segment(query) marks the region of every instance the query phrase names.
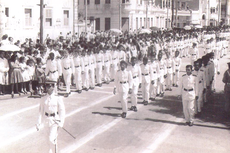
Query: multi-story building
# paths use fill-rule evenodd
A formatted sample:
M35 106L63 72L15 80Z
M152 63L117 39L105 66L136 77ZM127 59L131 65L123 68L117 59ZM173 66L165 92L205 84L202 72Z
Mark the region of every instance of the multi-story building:
M35 39L39 38L40 26L40 0L1 0L1 9L3 13L1 16L2 30L1 34L7 34L12 37L16 40L23 40L26 38L30 38ZM48 33L51 38L56 38L61 32L64 36L68 33L71 32L71 33L75 32L75 28L77 27L76 22L78 15L77 10L77 6L75 10L73 5L77 5L77 0L44 0L44 38Z
M171 18L171 5L167 4L168 8L167 10L166 3L169 0L119 0L87 0L87 19L91 19L91 26L95 26L95 30L107 30L115 28L116 29L122 29L123 31L128 30L133 30L138 29L143 27L148 28L154 26L161 28L169 27L170 23L166 20ZM86 5L85 1L79 1L79 14L85 19L85 11Z

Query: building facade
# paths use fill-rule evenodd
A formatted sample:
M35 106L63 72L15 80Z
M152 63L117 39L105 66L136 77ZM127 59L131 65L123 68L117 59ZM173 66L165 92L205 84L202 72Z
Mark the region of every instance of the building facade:
M143 27L147 28L155 26L155 27L164 28L170 27L170 23L171 13L171 5L167 3L168 9L166 6L166 0L128 0L87 0L87 19L89 19L92 26L95 26L95 30L99 31L102 30L117 29L121 29L122 31L139 29ZM79 14L85 19L85 11L86 5L85 1L79 1Z
M1 7L2 13L1 18L2 30L1 34L7 34L12 37L16 40L24 41L25 38L31 38L34 40L39 38L40 34L40 0L22 0L18 1L14 0L1 0ZM74 21L77 21L78 15L77 11L77 7L73 7L79 4L74 0L44 0L44 31L44 39L46 38L47 34L54 39L62 32L64 36L70 32L72 33L76 31L77 23Z

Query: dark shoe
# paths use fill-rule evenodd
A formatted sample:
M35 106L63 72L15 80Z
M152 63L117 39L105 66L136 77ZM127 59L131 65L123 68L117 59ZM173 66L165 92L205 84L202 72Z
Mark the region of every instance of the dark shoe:
M88 88L84 89L87 91L90 89Z
M0 95L4 95L1 91L0 94Z
M82 90L78 90L79 95L81 92L82 94Z
M21 96L21 92L18 92L19 96Z
M148 101L146 101L145 100L144 105L148 105Z
M138 107L134 106L134 112L137 112L137 108Z
M187 125L189 125L189 122L184 123Z
M126 113L124 111L121 115L122 118L126 118Z
M172 85L175 86L175 84Z
M131 106L130 110L134 110L134 107L136 106Z
M189 126L193 126L193 122L191 120L189 123Z
M63 97L68 97L70 95L67 93L63 95L65 96Z
M164 95L164 93L162 93L161 92L160 97L163 97Z
M171 87L169 90L170 91L172 91Z
M159 94L156 95L157 97L161 95Z
M102 85L102 83L101 83L97 86L101 87Z
M175 85L175 87L178 87L178 85Z
M165 91L168 91L170 89L166 88Z

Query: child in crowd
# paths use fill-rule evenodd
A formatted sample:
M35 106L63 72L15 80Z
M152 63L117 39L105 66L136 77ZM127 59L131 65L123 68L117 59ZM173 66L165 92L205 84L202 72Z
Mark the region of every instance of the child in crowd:
M23 80L21 90L22 93L26 94L27 92L27 90L26 90L28 86L27 86L30 79L28 73L28 67L26 63L26 60L24 56L21 56L19 59L19 65L21 68L22 76Z

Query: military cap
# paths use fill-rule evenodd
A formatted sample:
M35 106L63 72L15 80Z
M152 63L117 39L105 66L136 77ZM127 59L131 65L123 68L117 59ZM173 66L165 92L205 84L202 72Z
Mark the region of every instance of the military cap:
M118 47L118 50L123 50L124 52L125 48L124 45L118 45L117 49Z
M46 88L54 87L54 86L56 82L57 81L46 81L45 84Z

